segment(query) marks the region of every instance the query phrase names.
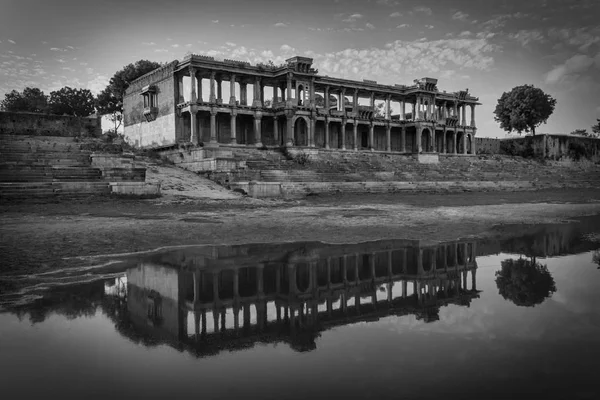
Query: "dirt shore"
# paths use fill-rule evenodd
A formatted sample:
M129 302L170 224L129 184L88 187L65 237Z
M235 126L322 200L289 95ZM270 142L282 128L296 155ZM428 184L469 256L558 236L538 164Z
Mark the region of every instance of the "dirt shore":
M0 206L0 274L7 275L46 271L71 265L67 257L141 251L169 245L224 244L302 240L319 240L329 242L350 242L390 238L402 238L440 241L468 237L489 237L506 234L506 230L499 230L497 225L546 223L561 221L572 217L600 214L600 189L572 191L503 192L451 194L414 194L317 196L295 201L259 200L242 197L226 200L203 199L169 196L153 200L126 200L108 199L48 204L5 204Z

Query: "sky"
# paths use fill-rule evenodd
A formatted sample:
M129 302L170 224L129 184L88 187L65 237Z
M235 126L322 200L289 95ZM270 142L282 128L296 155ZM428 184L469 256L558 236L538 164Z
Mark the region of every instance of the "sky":
M113 74L127 64L143 59L164 62L183 59L188 52L257 63L271 60L277 64L294 55L312 57L319 74L348 79L370 79L382 84L412 84L413 80L425 77L437 78L439 90L454 91L467 89L483 103L476 108L477 135L483 137L504 137L505 133L494 120L493 111L502 93L522 84L533 84L557 99L555 113L536 132L567 133L577 129L590 129L600 114L600 0L424 0L418 1L406 0L171 0L167 1L137 0L0 0L0 100L11 90L38 87L47 93L65 86L87 88L97 93L104 88Z

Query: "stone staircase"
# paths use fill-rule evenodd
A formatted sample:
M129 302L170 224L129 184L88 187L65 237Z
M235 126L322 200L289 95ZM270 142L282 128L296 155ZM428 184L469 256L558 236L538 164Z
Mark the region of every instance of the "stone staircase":
M432 191L437 192L491 190L531 190L546 188L600 187L600 166L582 166L566 163L543 164L538 161L506 156L456 157L441 157L438 164L423 164L410 157L386 154L362 152L326 152L310 156L310 161L303 165L285 158L282 154L272 151L253 150L234 153L234 157L245 161L246 168L209 174L210 178L233 188L250 189L248 182L264 182L266 193L277 193L272 184L279 183L281 195L303 195L315 193L362 193L384 193L402 191Z
M19 135L0 134L0 201L16 201L25 199L76 198L101 195L108 195L114 192L114 182L135 182L142 185L145 179L145 168L105 168L93 165L93 152L82 150L80 142L75 137Z

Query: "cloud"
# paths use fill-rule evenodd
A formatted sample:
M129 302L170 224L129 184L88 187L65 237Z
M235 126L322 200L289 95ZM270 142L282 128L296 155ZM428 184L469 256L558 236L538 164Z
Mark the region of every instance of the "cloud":
M469 19L468 18L469 14L464 13L460 11L458 11L452 15L452 19L455 20L459 20L465 22Z
M153 46L157 44L154 42L143 42L142 45L151 46Z
M178 44L174 44L170 46L174 48L178 48L181 46Z
M393 18L395 18L403 16L404 15L400 12L394 12L389 15L389 16Z
M54 47L50 48L51 51L62 52L66 52L67 50L63 48L59 48Z
M274 24L274 27L287 27L288 25L286 23L280 22L278 22Z
M60 58L55 60L60 63L64 63L67 62L63 59Z
M236 45L235 43L231 42L226 42L225 45L231 47L235 47Z
M210 22L215 23L219 23L219 20L213 20Z
M62 67L61 70L65 70L71 72L75 72L75 69L70 67Z
M370 23L366 23L365 27L372 30L376 28L375 27L374 25Z
M285 53L289 53L297 51L296 50L296 49L286 44L283 44L280 48L281 51Z
M359 13L356 13L349 16L349 17L343 20L343 22L355 22L359 19L363 18L363 15Z
M12 44L16 44L16 42L10 39L7 40L7 41Z
M101 92L101 91L105 89L109 82L109 78L103 75L100 75L87 82L87 87L93 94L97 94Z
M425 25L426 28L430 29L434 29L434 26L432 25Z
M72 46L66 46L68 49L72 50L76 49Z
M377 0L377 4L388 6L391 6L389 7L400 5L400 2L396 0Z
M155 49L154 52L157 53L166 53L170 51L167 49Z
M422 6L418 6L413 8L413 12L418 13L423 13L430 16L431 14L432 16L433 12L431 8Z
M404 24L397 25L396 28L403 28L410 27L410 24L402 23Z
M594 58L584 54L577 54L568 59L562 64L556 66L546 74L546 82L550 84L555 84L568 81L572 78L575 78L589 69L593 66L600 69L600 53Z
M472 32L468 31L464 31L459 34L460 37L464 37L471 36L472 34Z
M527 47L528 44L534 42L544 42L544 36L540 30L519 30L518 32L509 34L508 37L511 39L515 40L520 43L523 47Z

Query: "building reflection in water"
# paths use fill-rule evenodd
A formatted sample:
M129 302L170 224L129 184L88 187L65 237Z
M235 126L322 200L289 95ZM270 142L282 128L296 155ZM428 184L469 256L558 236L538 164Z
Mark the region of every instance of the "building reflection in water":
M431 322L438 320L440 307L451 304L469 306L472 299L478 297L476 286L476 245L474 241L463 241L432 245L422 245L414 241L394 241L390 240L351 245L330 245L319 243L299 243L196 248L165 253L141 261L127 272L126 306L132 330L129 334L149 336L154 340L166 340L199 356L215 354L224 349L232 350L246 348L260 342L267 343L285 342L298 351L307 351L316 348L315 340L321 332L333 327L363 321L375 321L382 317L414 314L420 320Z

